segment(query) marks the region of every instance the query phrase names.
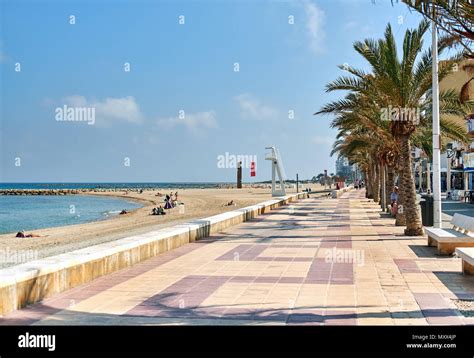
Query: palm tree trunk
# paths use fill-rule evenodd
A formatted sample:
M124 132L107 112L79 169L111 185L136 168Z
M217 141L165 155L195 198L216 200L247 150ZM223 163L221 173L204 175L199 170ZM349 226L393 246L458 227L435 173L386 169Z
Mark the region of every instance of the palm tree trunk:
M376 164L375 163L373 173L374 171L373 180L373 198L374 202L378 203L379 202L380 192L380 173L378 164Z
M398 205L399 209L395 218L395 225L398 226L405 226L406 224L405 216L405 212L401 210L400 206L401 207L403 207L405 202L405 195L402 190L398 190ZM405 186L403 183L402 171L400 168L400 164L399 164L397 169L398 187L399 189ZM394 179L394 184L396 183L396 179Z
M420 211L416 201L416 189L412 169L411 146L409 135L402 136L402 146L401 150L402 154L402 171L401 175L402 183L401 191L403 192L403 210L405 214L406 226L405 235L410 236L419 236L424 234L420 216Z
M363 170L362 173L362 177L365 183L366 183L365 186L365 195L366 199L368 197L367 180L368 175L367 174L367 170Z
M386 171L387 172L385 186L386 196L385 205L384 209L388 212L388 206L389 206L391 202L390 197L394 184L394 168L389 166L387 166Z
M386 171L386 165L384 164L380 166L381 170L381 193L380 204L382 211L385 211L385 207L387 194L386 187L387 180Z
M403 210L400 208L404 208L405 199L404 201L405 196L404 192L401 190L399 190L398 201L398 205L399 209L396 215L396 220L395 225L398 226L405 226L406 224L406 220L405 211L401 211ZM402 176L399 175L399 188L403 187L403 183Z
M372 183L373 177L373 173L371 164L369 164L367 169L366 184L367 189L366 196L368 199L372 199L373 197L373 188Z

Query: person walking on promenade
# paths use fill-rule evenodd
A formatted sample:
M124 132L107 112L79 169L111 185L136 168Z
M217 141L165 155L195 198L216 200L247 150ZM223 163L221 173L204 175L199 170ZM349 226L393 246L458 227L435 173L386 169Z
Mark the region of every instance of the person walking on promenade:
M391 214L394 218L395 217L398 211L398 190L399 190L397 186L394 186L390 197L391 201Z

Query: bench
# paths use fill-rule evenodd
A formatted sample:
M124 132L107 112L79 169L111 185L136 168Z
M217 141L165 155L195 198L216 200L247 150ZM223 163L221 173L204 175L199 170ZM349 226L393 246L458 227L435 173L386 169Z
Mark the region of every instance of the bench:
M452 229L446 229L426 227L424 229L428 236L428 246L432 246L437 247L438 254L445 255L449 255L453 253L457 247L474 247L474 218L456 213L451 220L453 227Z
M462 258L462 269L464 274L469 275L474 275L474 248L457 248L456 251L457 255Z
M464 200L465 202L465 196L466 194L464 190L453 190L451 194L451 199L455 201L459 201Z

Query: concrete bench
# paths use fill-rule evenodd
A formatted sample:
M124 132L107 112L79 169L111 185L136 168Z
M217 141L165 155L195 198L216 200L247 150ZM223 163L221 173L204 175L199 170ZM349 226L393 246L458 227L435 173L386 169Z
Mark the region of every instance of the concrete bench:
M453 227L452 229L445 229L425 227L425 231L428 236L428 246L432 246L437 247L438 253L442 255L448 255L453 253L457 247L474 247L474 218L456 213L451 220Z
M474 248L457 248L456 251L457 255L461 257L462 261L462 269L464 274L470 275L474 275Z

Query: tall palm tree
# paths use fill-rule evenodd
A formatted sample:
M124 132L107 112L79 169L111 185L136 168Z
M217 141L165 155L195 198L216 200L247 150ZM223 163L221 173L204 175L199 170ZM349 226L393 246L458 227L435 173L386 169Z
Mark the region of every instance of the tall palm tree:
M349 133L357 127L351 121L359 120L359 125L372 131L374 136L380 136L387 145L382 154L391 158L392 167L397 168L400 185L400 200L403 205L406 224L406 235L414 236L423 234L420 215L416 200L416 191L412 168L412 154L413 140L422 143L421 138L428 140L431 126L431 118L428 106L430 99L432 58L430 50L423 51L423 38L429 26L428 21L422 21L416 29L406 31L404 38L401 59L398 58L397 48L390 24L386 27L384 38L377 41L370 39L354 43L354 48L369 64L371 68L370 74L354 68L345 68L352 76L342 76L326 86L326 91L345 90L350 92L345 99L330 103L316 113L337 113L336 125L348 125L347 129ZM445 119L441 123L441 130L465 141L465 129ZM464 112L459 107L460 102L448 101L445 110L453 112ZM450 72L449 66L440 67L439 76L440 80ZM405 118L406 111L415 111L416 115ZM448 43L439 44L439 53L446 47ZM381 113L389 113L389 118L381 118ZM442 94L448 99L452 99L449 94Z

